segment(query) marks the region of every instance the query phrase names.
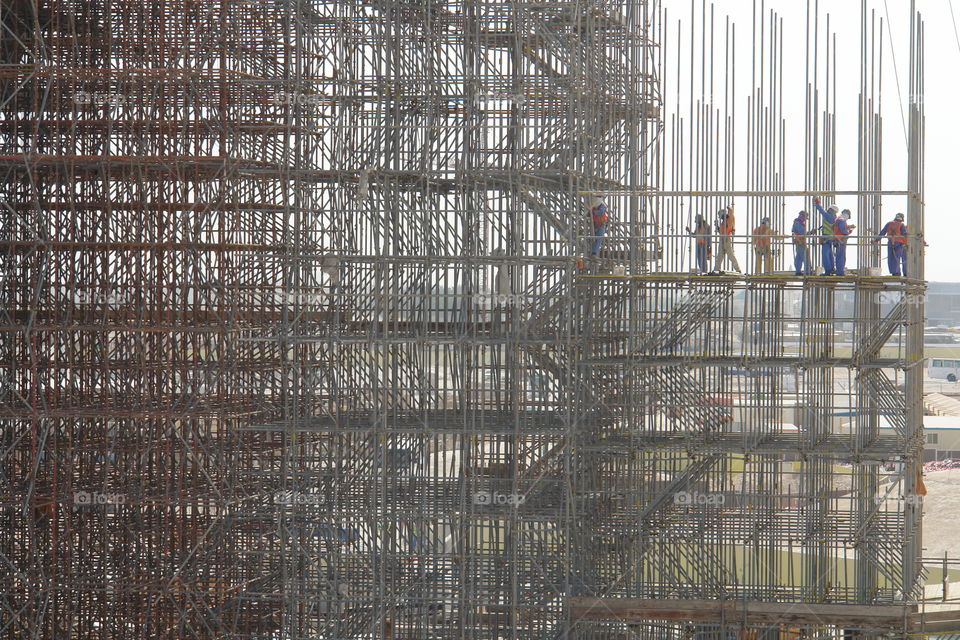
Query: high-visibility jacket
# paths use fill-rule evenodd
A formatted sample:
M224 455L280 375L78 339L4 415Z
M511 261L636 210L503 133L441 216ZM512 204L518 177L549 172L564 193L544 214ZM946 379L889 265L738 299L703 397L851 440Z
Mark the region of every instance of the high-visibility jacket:
M762 224L755 228L753 233L754 237L753 239L755 247L758 251L765 251L771 247L771 235L772 231L770 227L764 224Z
M608 219L607 208L605 204L602 203L593 208L592 212L593 223L596 228L606 223Z
M879 235L881 236L886 235L890 242L905 244L907 243L907 230L906 226L902 221L896 220L892 220L884 226Z
M841 216L838 215L834 224L834 234L838 239L843 239L852 234L852 231L847 220Z
M822 207L819 203L815 203L815 207L819 212L823 219L821 226L821 236L828 238L832 238L834 235L834 228L839 214L833 214Z
M694 231L694 234L696 238L696 244L701 245L705 244L709 241L710 231L710 227L705 220L698 225Z
M719 233L722 235L726 235L731 236L735 233L734 214L732 209L730 209L720 224Z

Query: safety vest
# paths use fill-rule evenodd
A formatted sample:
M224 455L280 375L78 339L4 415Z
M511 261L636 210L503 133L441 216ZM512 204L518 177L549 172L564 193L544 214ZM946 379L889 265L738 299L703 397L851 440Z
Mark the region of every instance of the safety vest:
M891 242L906 244L907 242L907 238L905 229L905 225L902 221L894 220L887 225L887 235Z
M705 221L695 228L696 244L701 245L706 244L709 234L709 227Z
M764 250L770 248L771 244L771 239L770 234L771 230L769 226L768 226L762 224L754 229L754 241L755 247L759 250Z
M833 225L833 234L839 236L843 236L850 235L849 227L846 233L842 231L839 224L840 218L839 214Z
M606 223L608 219L605 207L599 206L593 209L592 212L593 224L597 227Z
M732 235L735 233L734 220L734 215L731 210L726 216L721 223L720 228L720 233L724 235Z
M826 236L831 236L835 235L836 217L833 223L827 221L825 217L821 227L821 235Z

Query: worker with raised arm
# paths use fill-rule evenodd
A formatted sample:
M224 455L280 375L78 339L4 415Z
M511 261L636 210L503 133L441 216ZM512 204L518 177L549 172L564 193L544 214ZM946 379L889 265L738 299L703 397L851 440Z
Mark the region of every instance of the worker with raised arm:
M714 272L721 273L726 258L729 260L734 270L738 273L742 273L734 251L733 239L735 232L734 210L733 205L729 205L724 209L720 209L718 213L717 230L719 238L719 243L714 266Z
M906 259L907 235L907 227L904 222L904 213L897 213L894 219L884 225L874 242L880 242L881 237L886 236L888 241L887 248L887 259L890 275L907 277Z
M594 240L591 251L591 256L597 256L602 245L608 221L608 209L606 204L598 198L595 198L591 213L594 232Z
M814 197L814 205L823 218L821 229L820 237L822 264L825 275L835 275L835 269L834 260L835 252L834 242L835 238L834 227L839 211L838 207L832 205L826 210L822 207L820 197Z
M687 233L695 238L695 255L697 267L700 273L704 274L708 273L708 262L710 258L711 248L711 232L710 225L702 215L698 214L695 217L695 227L692 231L688 226L686 229Z
M772 241L774 233L770 226L770 217L764 217L758 226L753 230L753 241L755 256L755 271L757 274L773 272L773 254Z
M848 237L857 226L848 223L852 215L849 209L844 209L836 218L834 229L835 240L834 244L835 258L834 262L836 276L845 276L846 245L847 246Z
M791 229L794 252L794 257L795 275L799 276L804 275L810 275L812 270L809 251L809 245L807 237L809 234L806 227L807 215L806 211L800 211L794 221Z

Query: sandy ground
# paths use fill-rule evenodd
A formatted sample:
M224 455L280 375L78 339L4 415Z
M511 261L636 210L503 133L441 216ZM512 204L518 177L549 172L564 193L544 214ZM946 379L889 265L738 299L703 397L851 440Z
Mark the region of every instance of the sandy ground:
M923 543L924 547L923 556L928 557L941 557L945 551L951 559L960 559L960 469L926 472L923 479L928 492L924 498Z

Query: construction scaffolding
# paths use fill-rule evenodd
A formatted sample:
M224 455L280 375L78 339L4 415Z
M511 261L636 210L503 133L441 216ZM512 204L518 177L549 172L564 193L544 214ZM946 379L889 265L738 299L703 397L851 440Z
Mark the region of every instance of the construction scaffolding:
M859 87L837 85L836 36L825 13L807 3L805 79L785 69L783 17L754 6L751 38L737 40L734 23L703 2L676 21L657 0L330 0L0 0L0 587L0 638L364 638L757 639L900 636L935 628L918 616L926 572L922 559L923 163L923 23L913 7L899 36L862 0ZM818 276L821 236L814 196L853 204L860 230L850 236L847 277ZM696 215L713 230L717 210L733 203L739 223L731 246L751 275L697 268ZM882 138L883 51L897 51L909 69L904 139ZM907 213L907 277L881 276L884 248L872 242L895 210ZM857 149L837 148L837 99L856 104ZM801 207L811 214L801 275L794 275L790 223ZM906 185L886 190L880 161L885 155L906 158ZM795 86L806 96L803 127L792 128L783 92ZM770 217L770 265L755 259L755 227ZM611 214L601 233L591 224L590 209L602 200ZM736 82L745 50L753 55L746 92ZM856 185L838 185L838 168L856 165ZM803 163L786 154L799 137Z

